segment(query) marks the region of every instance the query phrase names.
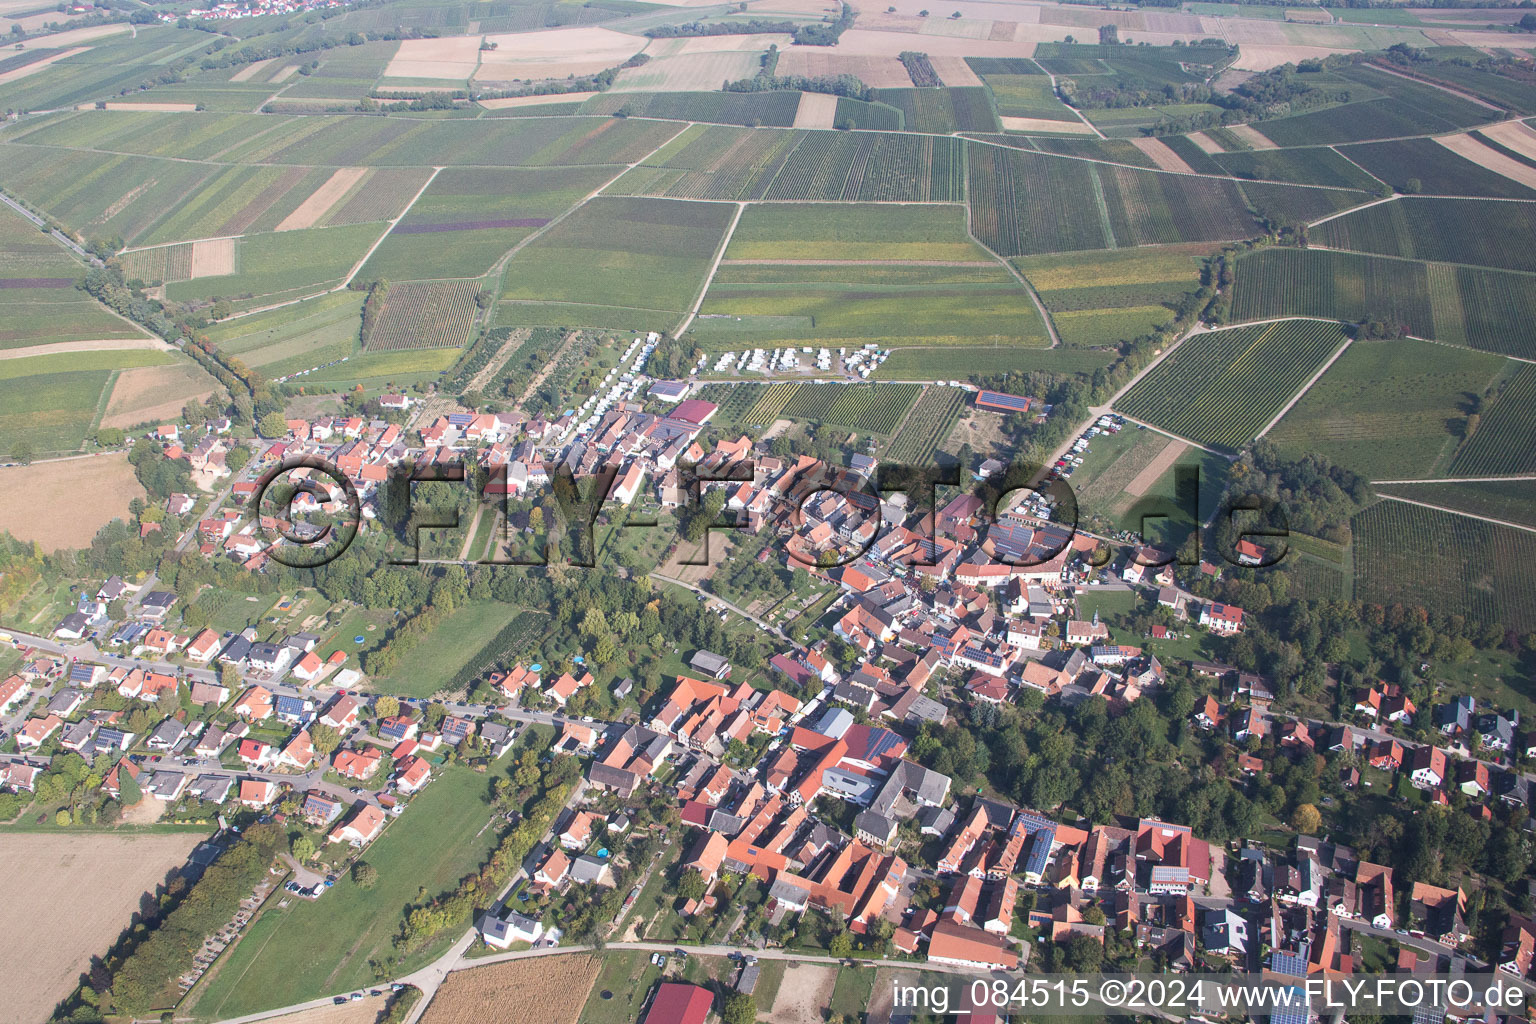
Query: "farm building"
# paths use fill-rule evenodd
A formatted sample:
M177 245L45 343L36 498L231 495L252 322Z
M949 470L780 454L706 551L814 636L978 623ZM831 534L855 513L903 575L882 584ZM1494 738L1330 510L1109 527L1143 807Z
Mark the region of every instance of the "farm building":
M1031 398L1016 396L999 392L983 390L977 393L975 404L978 409L1002 413L1024 413L1029 411L1032 403Z

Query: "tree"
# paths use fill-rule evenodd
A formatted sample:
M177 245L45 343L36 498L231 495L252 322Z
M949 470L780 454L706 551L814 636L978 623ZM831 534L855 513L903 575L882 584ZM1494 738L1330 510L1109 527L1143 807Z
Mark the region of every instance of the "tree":
M828 948L830 955L837 958L846 958L852 953L852 937L850 932L845 929L830 940Z
M15 461L23 465L29 465L35 456L35 451L33 446L30 442L23 440L14 445L12 449L12 456Z
M300 835L293 840L291 847L292 856L302 864L315 855L315 847L313 842L307 835Z
M1292 814L1291 823L1296 830L1303 834L1314 834L1320 827L1322 822L1320 813L1314 805L1309 803L1304 803L1297 806Z
M251 456L250 450L242 445L237 445L229 450L226 454L226 464L231 471L237 473L245 467Z
M757 1015L757 1006L754 998L750 993L738 992L728 997L722 1009L721 1017L723 1024L753 1024Z
M310 730L311 741L316 753L323 758L327 758L339 747L341 738L339 733L334 728L317 722Z
M703 876L698 870L691 868L684 872L679 881L677 889L678 896L685 900L700 900L704 895L708 887Z
M365 890L373 888L378 880L378 872L376 868L364 861L357 861L351 869L351 876L355 884Z
M281 413L273 411L262 416L257 424L257 430L264 438L276 438L284 436L287 432L287 424Z
M400 704L399 699L391 695L381 695L375 701L374 708L376 716L382 719L397 716L400 711Z

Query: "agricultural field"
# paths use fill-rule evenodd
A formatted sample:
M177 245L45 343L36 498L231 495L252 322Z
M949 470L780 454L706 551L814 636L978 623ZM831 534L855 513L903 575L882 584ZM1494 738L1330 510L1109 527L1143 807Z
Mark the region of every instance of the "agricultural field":
M352 354L357 346L364 292L346 290L317 297L295 304L214 325L206 331L216 347L271 376L278 376L319 365Z
M1434 324L1425 265L1414 262L1323 250L1273 247L1248 253L1237 261L1231 312L1233 320L1242 321L1289 316L1309 316L1355 322L1371 319L1399 323L1419 337L1433 336Z
M496 316L499 324L540 323L575 326L623 327L608 320L611 312L635 311L637 324L676 321L692 306L735 211L730 205L643 198L596 197L521 251L508 263Z
M968 152L972 229L978 239L1000 255L1013 256L1051 252L1243 238L1258 231L1234 182L1068 160L974 143ZM1034 198L1048 193L1059 200L1043 204Z
M100 423L103 427L129 428L178 418L186 404L191 401L203 402L218 390L219 383L198 364L188 359L162 365L123 368L118 373L110 391Z
M63 342L147 338L144 331L100 305L86 293L75 288L75 281L86 273L86 268L53 239L8 208L0 208L0 292L4 297L5 316L0 321L0 350Z
M1065 345L1083 347L1112 345L1147 334L1153 327L1173 321L1174 308L1185 294L1199 288L1201 264L1210 249L1202 244L1021 257L1011 262L1029 280L1049 312Z
M1368 191L1380 186L1377 181L1329 147L1312 147L1297 149L1279 149L1215 154L1209 158L1219 169L1216 173L1225 173L1239 178L1324 186Z
M1519 370L1499 383L1491 394L1485 395L1479 407L1479 419L1469 437L1449 465L1448 476L1474 476L1536 473L1536 364L1523 363Z
M1401 192L1474 197L1536 199L1536 191L1483 167L1451 151L1434 139L1412 138L1342 147L1339 151L1374 175Z
M0 962L0 984L6 993L4 1017L17 1022L43 1020L78 986L80 974L132 924L144 897L166 884L205 834L189 830L156 834L100 832L8 833L0 847L0 920L10 934L30 933L27 956L11 955ZM61 914L55 925L40 931L34 923Z
M1471 396L1480 395L1507 370L1508 361L1496 356L1406 339L1382 341L1356 340L1271 431L1268 437L1293 457L1314 451L1371 479L1409 479L1438 476L1458 446L1470 408Z
M997 116L987 90L973 86L961 88L932 88L878 89L874 91L874 101L888 105L902 111L905 128L910 131L945 134L961 131L989 132L998 130Z
M1253 439L1347 339L1337 325L1307 321L1284 321L1270 324L1210 332L1190 337L1118 402L1117 409L1186 438L1212 446L1235 449Z
M1378 493L1402 498L1451 510L1536 528L1536 480L1513 480L1447 484L1395 484L1378 486Z
M607 191L612 194L665 196L694 199L895 202L958 202L964 198L964 145L959 139L879 132L843 133L736 129L695 126L621 177Z
M1054 91L1049 78L1042 74L1035 68L1033 73L985 73L982 77L993 96L997 112L1000 116L1027 117L1067 122L1078 122L1078 116L1061 101Z
M966 235L965 210L961 205L912 207L851 204L837 206L777 204L750 206L743 213L725 253L725 261L764 263L789 261L954 262L996 264L987 253Z
M580 954L548 957L475 967L450 974L420 1018L423 1024L462 1024L482 1018L486 1006L493 1005L510 1020L539 1020L554 1024L575 1024L598 976L601 963L596 957Z
M1523 358L1536 358L1536 276L1473 267L1430 264L1428 268L1428 284L1434 319L1432 336L1440 340Z
M961 345L950 347L898 347L874 374L877 379L913 380L972 379L1000 373L1036 370L1073 374L1090 374L1109 365L1115 354L1102 350L1076 349L1062 347L1048 350L1003 346L981 347Z
M166 287L167 297L177 301L209 300L218 297L231 299L238 309L317 293L344 282L351 270L381 234L381 225L365 224L244 236L235 242L233 267L230 273L195 277L191 281L170 283Z
M937 385L930 385L925 388L898 431L883 451L883 458L889 462L902 463L910 465L925 465L931 463L936 451L949 435L963 410L966 394L963 390Z
M459 353L453 349L413 349L388 352L361 353L348 357L343 361L305 374L301 381L311 390L344 390L360 386L365 390L384 388L398 389L416 383L433 382L456 361Z
M473 281L419 281L390 284L375 323L364 343L365 350L370 353L409 349L456 348L464 344L477 314L476 298L480 283Z
M30 359L0 362L0 436L5 454L10 455L28 445L38 457L76 452L94 428L108 399L117 371L113 369L71 369L22 375Z
M198 1016L217 1019L251 1013L369 985L376 979L369 961L390 955L404 906L415 900L420 887L433 894L452 889L464 875L478 868L498 840L496 829L481 829L490 816L486 778L466 768L447 767L435 770L433 782L414 798L407 813L392 822L368 848L365 859L378 871L378 882L369 890L360 889L345 873L321 901L293 900L287 908L268 907L244 932L239 942L224 954L196 992L191 1012ZM455 843L440 842L444 835L460 837Z
M87 458L36 463L28 466L0 467L0 529L19 539L37 544L45 552L88 547L96 532L115 518L129 519L131 502L146 496L124 452ZM71 515L38 516L38 508L71 508ZM79 502L79 494L89 491L97 495L91 502Z
M789 127L793 124L799 103L800 93L789 91L754 93L695 92L615 92L598 95L584 102L580 109L580 113L612 115L623 112L625 116L694 121L705 123L759 126Z
M891 434L906 412L917 399L924 386L914 383L779 382L772 386L747 414L751 422L770 423L778 417L842 426L858 433Z
M1312 244L1438 262L1457 263L1536 272L1536 247L1525 244L1536 230L1536 204L1471 199L1403 198L1346 214L1314 227L1310 234Z
M1499 624L1522 633L1536 627L1536 580L1527 569L1536 561L1536 534L1459 515L1386 499L1356 515L1352 522L1357 572L1355 598L1370 603L1424 606L1433 614L1461 614L1472 620Z
M360 274L362 279L405 280L418 277L467 278L487 273L508 250L610 180L616 172L608 167L570 168L451 168L441 172L370 257Z

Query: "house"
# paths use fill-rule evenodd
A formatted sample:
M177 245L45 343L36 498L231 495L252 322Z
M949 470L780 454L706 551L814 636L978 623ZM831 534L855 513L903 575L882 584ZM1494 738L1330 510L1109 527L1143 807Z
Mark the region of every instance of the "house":
M712 997L709 991L696 985L671 982L659 984L642 1024L704 1024L710 1012Z
M385 823L385 815L381 808L364 802L347 822L334 829L328 836L328 842L347 842L356 847L361 847L372 841L379 833Z
M569 700L581 689L591 685L595 681L591 673L585 672L580 678L574 677L571 673L567 672L562 674L557 681L544 691L546 696L550 697L558 706L564 707Z
M344 693L335 697L326 707L320 717L320 722L340 734L345 734L355 727L359 721L361 701L358 697Z
M319 790L310 790L306 794L300 809L301 816L307 821L316 826L327 825L341 814L344 808L340 801Z
M1410 894L1410 931L1449 945L1457 945L1468 936L1465 920L1466 899L1459 889L1450 890L1415 881Z
M1530 973L1536 953L1536 927L1529 917L1511 913L1501 937L1501 950L1497 960L1499 968L1518 977L1527 977Z
M337 774L345 778L355 780L365 780L372 776L382 761L382 752L378 747L367 746L360 749L345 748L336 752L332 765Z
M274 714L274 703L273 694L263 686L251 686L241 697L231 709L236 716L251 721L262 721Z
M56 731L62 726L63 720L56 715L47 715L46 717L29 719L21 729L17 731L15 738L18 748L35 748L40 746Z
M172 717L163 722L153 730L145 740L145 745L148 749L163 752L168 752L177 746L187 734L187 730L183 724Z
M1230 635L1238 632L1242 629L1244 610L1235 606L1213 602L1202 606L1199 621L1200 625L1215 632Z
M275 697L274 710L278 719L290 725L301 725L307 723L313 715L315 705L313 701L306 698L283 695Z
M19 761L0 762L0 787L15 792L34 792L36 780L43 769L38 766Z
M205 628L195 636L186 648L185 653L188 659L199 664L204 664L212 660L217 653L222 641L221 635L211 629Z
M1442 734L1452 738L1464 736L1471 729L1476 706L1475 697L1463 696L1456 699L1453 703L1436 707L1435 712L1435 724Z
M575 884L593 884L609 886L614 885L612 873L606 860L588 855L582 855L575 858L571 866L570 877Z
M199 681L193 681L190 691L190 698L194 704L205 705L222 706L229 698L229 688L216 683Z
M276 749L271 745L256 739L247 738L241 740L238 749L238 757L249 768L256 770L272 767L276 762L278 755Z
M32 689L30 683L18 675L13 675L0 682L0 715L9 715L15 707L23 702L31 695Z
M1202 703L1197 709L1193 716L1195 723L1204 729L1210 730L1218 727L1223 719L1220 703L1212 696L1207 695Z
M239 800L242 806L258 810L266 807L275 800L279 792L278 784L270 781L253 779L244 779L240 781Z
M294 678L304 683L310 683L316 680L322 673L326 664L312 651L308 651L293 664L290 671Z
M395 780L396 789L400 792L406 794L414 793L424 786L430 778L430 764L422 758L412 755L398 761L398 771Z
M601 819L601 815L591 811L578 811L558 837L560 845L570 850L583 850L591 840L593 835L593 824Z
M66 719L73 715L85 701L86 696L81 690L71 687L66 687L50 699L43 710L47 714L53 714Z
M299 769L306 769L312 766L315 760L313 742L307 729L300 729L282 750L277 759L278 764Z
M1446 781L1447 771L1447 757L1444 751L1431 745L1426 745L1415 748L1408 762L1412 785L1420 789L1437 789Z
M544 926L540 920L504 910L502 917L487 913L482 916L478 925L483 941L493 948L505 950L516 942L537 943L544 934Z
M179 799L189 784L188 778L182 773L161 770L154 772L148 781L142 784L143 793L167 803L173 802Z
M930 961L981 970L1015 970L1019 964L1018 955L1007 940L989 933L982 928L962 923L946 917L934 924L929 942L928 957Z
M570 868L570 859L561 849L552 849L536 870L533 877L534 884L546 889L552 889L560 885L568 876Z

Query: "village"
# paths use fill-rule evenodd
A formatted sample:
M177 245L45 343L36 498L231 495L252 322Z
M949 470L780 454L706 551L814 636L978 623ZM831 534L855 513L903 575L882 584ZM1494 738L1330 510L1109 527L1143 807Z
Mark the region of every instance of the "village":
M495 763L534 725L553 728L552 755L580 758L585 780L511 888L475 922L485 948L512 951L558 945L575 893L615 887L617 865L642 874L613 919L626 920L652 875L666 880L661 902L705 936L763 947L804 935L803 919L829 922L834 949L983 971L1044 964L1093 970L1111 950L1173 971L1227 964L1300 976L1350 974L1391 941L1397 970L1438 973L1482 966L1468 951L1467 893L1419 882L1394 888L1393 869L1311 833L1299 811L1294 840L1207 842L1181 822L1122 815L1111 824L1062 819L961 787L912 758L914 741L986 707L1101 704L1119 711L1164 697L1171 667L1209 689L1185 721L1226 748L1238 784L1288 763L1315 762L1345 789L1403 781L1438 805L1471 805L1483 817L1528 812L1530 777L1513 766L1536 751L1519 718L1460 695L1421 712L1398 686L1380 683L1356 693L1346 721L1314 721L1281 713L1265 676L1207 660L1169 666L1140 646L1115 642L1099 615L1080 616L1084 595L1118 590L1153 603L1165 622L1146 630L1149 644L1195 630L1229 638L1244 630L1244 609L1195 596L1199 579L1222 573L1210 562L1187 568L1148 545L1124 546L1052 523L1053 506L1033 490L989 519L982 496L962 493L926 515L864 487L875 460L837 468L812 457L776 458L745 437L698 443L717 408L679 383L645 378L647 344L636 338L602 393L553 421L507 413L418 416L421 397L387 393L379 403L397 422L353 416L286 421L284 437L256 440L232 470L229 423L160 427L151 435L166 459L184 460L217 496L171 494L155 527L176 528L203 556L265 571L274 519L248 507L269 470L308 456L335 466L360 497L363 533L375 532L391 467L468 463L485 469L491 501L532 500L555 472L610 475L607 508L710 506L682 485L686 466L713 492L723 533L781 532L781 557L827 587L829 635L806 645L761 622L773 645L770 687L733 681L731 659L700 648L657 698L608 722L570 711L596 680L579 659L558 673L533 662L500 667L478 682L494 701L404 699L374 690L338 636L176 630L178 596L145 580L106 579L44 636L6 635L25 654L22 668L0 685L5 745L0 787L33 795L53 776L95 766L103 799L181 820L278 821L299 827L286 894L319 900L448 762ZM1536 955L1536 924L1516 915L1505 928L1497 967L1525 979ZM633 820L663 834L671 856L638 866L624 853ZM1414 742L1405 733L1421 715L1433 716L1435 743ZM181 982L185 991L218 955L218 943ZM1265 549L1241 541L1240 564L1259 564ZM981 391L976 404L1007 407L1009 397ZM641 815L659 800L671 813Z

